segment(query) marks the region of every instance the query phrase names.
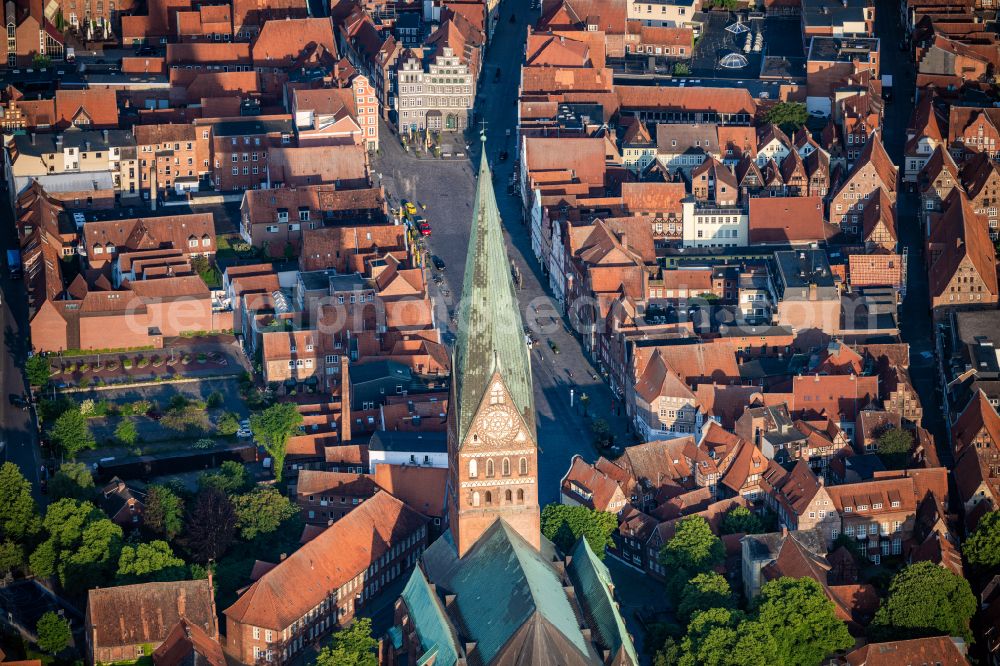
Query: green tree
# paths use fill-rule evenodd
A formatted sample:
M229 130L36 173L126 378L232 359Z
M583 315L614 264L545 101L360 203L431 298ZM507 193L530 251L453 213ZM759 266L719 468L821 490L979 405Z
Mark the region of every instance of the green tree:
M677 617L684 625L688 624L695 613L714 608L722 608L731 609L735 608L735 599L728 581L720 574L713 572L699 573L685 584L677 609Z
M144 522L149 529L170 539L174 538L181 533L183 526L184 507L183 500L171 489L162 485L153 485L148 488L146 506L143 516Z
M212 391L209 395L206 400L206 408L213 409L221 407L224 403L224 398L221 392L217 391Z
M43 387L47 385L51 376L51 366L49 357L36 354L26 361L25 368L28 381L30 386Z
M679 62L673 65L673 76L688 76L691 72L690 67L685 63L681 63Z
M141 543L136 546L127 545L122 548L118 564L117 577L121 583L133 583L153 581L171 581L185 579L187 572L187 567L185 562L174 554L169 545L165 541L157 540L148 543Z
M62 447L68 457L75 458L78 453L84 450L96 448L96 441L88 426L87 421L78 408L73 408L62 413L56 420L51 430L50 434L53 441Z
M283 521L297 514L299 510L289 499L281 494L275 487L257 488L249 493L234 496L232 501L236 514L236 524L242 538L249 541L261 534L270 534L277 530Z
M104 584L111 576L117 563L122 544L122 530L91 503L66 498L57 501L48 506L43 524L49 537L38 546L29 558L29 566L36 575L43 577L57 576L65 589L76 592Z
M743 506L737 506L732 509L723 516L720 526L720 534L759 534L765 532L764 523L760 518L748 508Z
M123 444L130 447L135 444L138 439L138 432L135 423L129 418L125 416L118 424L114 432L115 438Z
M787 663L776 660L777 648L774 640L758 622L746 619L743 613L725 608L713 608L696 614L689 625L687 633L680 642L679 649L675 653L677 666L770 666L776 663Z
M197 561L204 564L211 560L218 560L226 551L232 542L236 529L236 514L232 504L223 492L214 488L203 488L196 497L193 506L187 517L184 543Z
M23 568L25 564L25 552L23 546L10 540L0 541L0 575L5 576Z
M216 433L221 436L231 436L236 434L239 429L239 421L237 416L231 412L227 412L220 417L216 425Z
M668 573L670 585L674 590L679 590L684 583L698 573L708 571L724 561L724 550L722 542L712 531L707 521L701 516L694 515L678 520L674 535L661 549L659 556Z
M0 466L0 536L21 542L39 532L41 523L36 504L31 494L31 486L15 463L7 462Z
M805 105L797 102L777 102L765 115L765 120L770 123L780 126L782 130L788 133L794 132L805 125L808 120L809 115Z
M1000 565L1000 511L993 511L984 515L979 521L975 531L966 541L963 546L963 552L967 560L971 565L985 569L991 569Z
M37 644L41 651L54 655L60 653L69 646L72 640L72 634L68 621L51 610L42 615L36 624Z
M837 618L834 604L830 601L817 581L807 577L796 579L783 577L764 584L756 601L756 619L775 640L778 656L777 663L819 666L828 655L853 645L853 641L844 622Z
M900 428L887 428L878 438L876 444L876 450L879 457L888 468L904 467L913 447L913 436L907 431Z
M95 484L90 468L83 462L64 462L59 468L52 478L49 488L50 495L55 499L70 498L82 501L91 499L95 493Z
M215 488L229 496L247 492L253 487L254 483L245 466L238 461L224 461L217 471L203 474L199 479L200 488Z
M275 478L280 482L282 477L287 441L302 422L302 416L298 411L295 404L289 403L278 403L260 412L251 415L251 429L256 439L265 449L272 458L273 462Z
M542 533L550 540L557 545L563 553L569 553L578 539L582 536L586 538L591 548L599 558L604 559L606 546L611 545L611 534L617 527L617 519L614 514L592 510L582 506L570 506L559 504L550 504L544 507L541 516Z
M378 641L371 636L371 619L366 617L358 617L349 627L342 629L334 634L332 645L323 648L317 656L314 666L377 666L378 662L376 652Z
M963 636L967 641L972 639L968 624L976 609L976 601L968 581L945 568L925 560L908 566L895 575L890 585L888 597L877 611L872 626L873 634L880 640L901 640L940 635Z
M615 440L609 424L605 419L595 419L591 424L591 429L595 442L596 448L605 448L611 446Z

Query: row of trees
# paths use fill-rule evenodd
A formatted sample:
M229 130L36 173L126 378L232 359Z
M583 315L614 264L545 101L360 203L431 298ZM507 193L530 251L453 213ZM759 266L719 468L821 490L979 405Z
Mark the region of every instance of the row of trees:
M791 664L818 665L828 655L854 644L845 625L836 615L834 605L826 597L821 586L812 579L781 578L765 585L757 599L742 609L726 578L714 570L725 561L725 552L721 539L713 533L707 521L698 515L679 520L674 535L661 550L660 559L667 573L667 585L672 597L679 600L676 611L682 627L666 638L655 659L656 665L707 666ZM756 530L764 526L759 518L741 507L723 518L726 529L734 533Z

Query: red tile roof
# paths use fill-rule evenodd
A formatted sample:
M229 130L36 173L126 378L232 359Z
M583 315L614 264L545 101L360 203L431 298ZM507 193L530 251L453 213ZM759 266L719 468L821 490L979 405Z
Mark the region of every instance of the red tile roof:
M346 583L364 571L395 544L422 528L428 519L388 493L380 492L360 505L291 555L253 584L225 613L229 619L242 624L282 631L330 596Z
M969 662L949 636L936 637L868 644L846 655L846 662L851 666L893 666L927 664L933 664L943 666L967 666Z
M446 489L448 470L443 468L393 465L384 463L377 463L373 481L381 488L423 515L441 519L445 514Z
M751 243L799 243L827 241L827 231L824 224L824 211L821 197L759 197L749 199L749 239Z

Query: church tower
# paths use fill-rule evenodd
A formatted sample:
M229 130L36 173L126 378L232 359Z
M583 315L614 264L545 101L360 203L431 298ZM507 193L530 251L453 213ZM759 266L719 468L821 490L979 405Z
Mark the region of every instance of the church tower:
M497 519L502 519L536 549L540 547L540 516L537 485L538 478L536 428L530 362L494 191L483 138L483 147L458 322L458 333L453 364L448 426L449 473L448 492L448 520L458 556L462 557Z

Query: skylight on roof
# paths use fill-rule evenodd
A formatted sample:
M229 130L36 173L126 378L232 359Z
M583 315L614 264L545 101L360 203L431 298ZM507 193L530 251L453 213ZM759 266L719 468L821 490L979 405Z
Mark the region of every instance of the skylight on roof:
M738 69L747 67L748 61L746 57L741 54L733 52L735 53L729 53L720 60L720 64L723 68L732 69Z

